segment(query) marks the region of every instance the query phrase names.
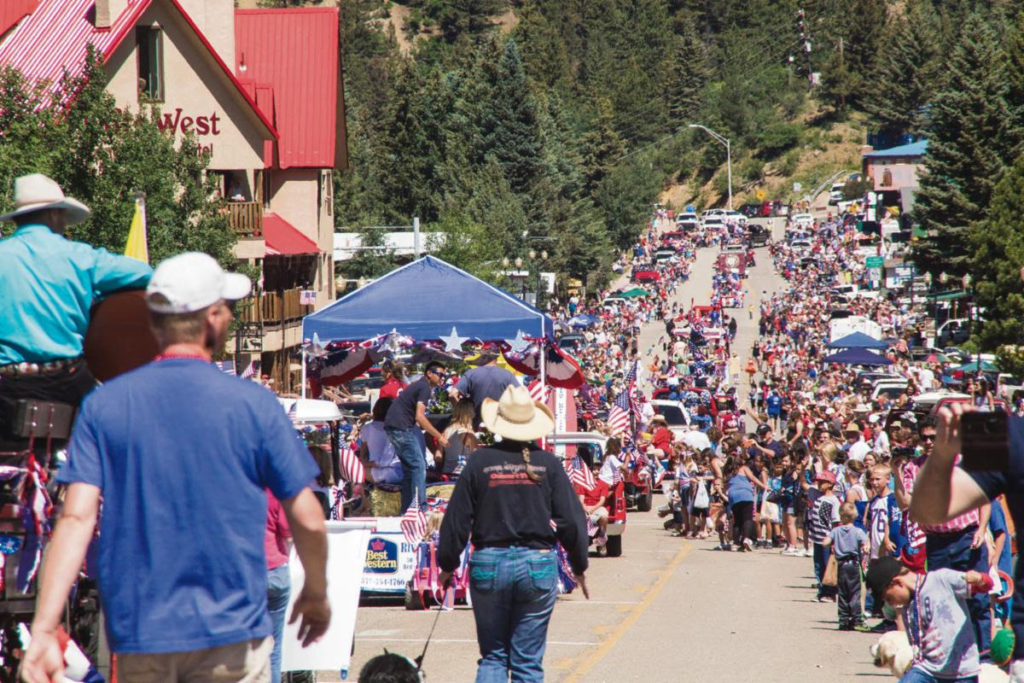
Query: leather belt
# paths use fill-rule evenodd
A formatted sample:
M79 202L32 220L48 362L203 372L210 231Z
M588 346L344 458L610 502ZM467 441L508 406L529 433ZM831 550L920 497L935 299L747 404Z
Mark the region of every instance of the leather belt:
M82 357L75 357L43 362L24 362L16 363L0 366L0 376L22 376L44 374L61 370L72 367L81 361Z

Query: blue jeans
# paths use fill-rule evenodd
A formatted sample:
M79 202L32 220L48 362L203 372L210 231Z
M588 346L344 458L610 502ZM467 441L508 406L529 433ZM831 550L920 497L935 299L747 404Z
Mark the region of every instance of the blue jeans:
M987 547L984 543L977 548L970 548L977 527L973 526L959 532L937 534L929 533L926 537L927 567L929 571L941 568L947 568L959 571L975 570L984 573L988 573L989 563ZM982 662L989 661L991 641L991 614L989 610L990 602L987 593L970 597L967 602L979 652Z
M475 683L507 683L510 675L513 683L541 683L544 679L542 664L549 620L556 600L558 583L557 554L552 551L513 547L509 548L483 548L475 551L469 560L471 596L481 657Z
M403 513L409 508L415 498L420 506L424 506L426 502L426 464L419 428L414 428L406 430L402 430L391 428L385 428L386 434L393 446L397 456L401 462L403 473L401 484L401 505Z
M823 586L821 582L831 554L831 547L823 545L819 543L813 543L813 557L815 577L818 584L817 597L835 596L838 589L834 586Z
M911 667L903 676L900 680L900 683L978 683L978 676L963 677L952 679L940 679L916 667Z
M271 665L271 683L280 683L281 677L281 654L284 625L290 592L290 576L287 564L268 571L268 583L267 596L268 610L273 626L273 632L274 644L270 659Z

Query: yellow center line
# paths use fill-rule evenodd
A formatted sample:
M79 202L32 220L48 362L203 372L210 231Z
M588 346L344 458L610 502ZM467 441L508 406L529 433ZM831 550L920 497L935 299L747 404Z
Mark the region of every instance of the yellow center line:
M602 660L622 637L652 604L679 567L692 548L692 544L686 543L679 551L657 581L641 600L619 624L613 633L591 654L587 654L585 660L572 671L565 680L565 683L577 683L596 665Z

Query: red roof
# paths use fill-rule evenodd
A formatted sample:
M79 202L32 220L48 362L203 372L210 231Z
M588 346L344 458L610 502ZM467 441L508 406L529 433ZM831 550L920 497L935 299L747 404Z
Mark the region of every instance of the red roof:
M320 252L316 243L277 214L267 213L263 215L263 234L267 255L284 255L315 254Z
M0 37L16 24L25 16L35 10L39 0L4 0L0 5Z
M97 29L94 24L95 0L40 0L38 7L27 19L20 23L0 45L0 65L14 66L31 82L49 82L53 91L58 89L65 70L72 76L78 76L84 71L87 46L91 43L107 61L127 36L134 34L133 30L139 18L152 4L154 0L127 0L127 7L112 23L110 29ZM176 0L167 0L168 4L177 10L215 62L250 106L270 133L277 136L273 124L258 107L192 20Z
M340 92L340 64L337 8L297 8L264 10L235 10L235 32L236 44L235 71L248 88L272 87L272 97L260 92L257 102L272 119L278 131L276 163L279 168L334 168L338 159Z

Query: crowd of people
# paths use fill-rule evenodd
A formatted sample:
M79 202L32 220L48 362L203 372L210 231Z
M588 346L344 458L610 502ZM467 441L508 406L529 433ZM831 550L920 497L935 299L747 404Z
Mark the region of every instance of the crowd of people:
M1007 409L987 377L955 376L945 355L913 353L922 340L922 312L872 288L863 240L854 223L841 216L799 228L799 239L777 240L766 251L785 285L748 308L744 269L755 262L742 221L728 216L715 230L677 231L665 215L655 215L637 244L619 262L622 279L595 299L573 294L550 309L585 380L575 393L579 429L608 436L604 449L587 455L588 476L566 476L565 464L535 445L555 427L550 410L503 363L499 349L483 348L467 370L431 360L414 376L396 359L383 363L381 390L370 414L344 426L342 480L312 431L303 450L272 393L227 379L209 365L230 327L232 302L247 295L251 283L200 254L181 254L152 269L68 242L61 235L66 224L89 214L47 178L31 177L15 187L17 233L0 244L0 259L26 276L1 280L11 293L43 277L92 292L142 286L161 353L154 362L95 391L82 408L72 439L73 456L57 477L68 488L39 586L39 602L23 672L27 680L48 680L60 671L60 615L99 522L99 572L110 636L123 672L216 669L228 657L245 660L249 674L279 676L279 651L288 587L281 579L291 538L307 573L294 609L305 644L319 638L331 619L326 597L324 516L340 515L343 496L391 493L397 515L428 504L427 481L456 483L437 537L442 583L458 569L469 537L476 548L468 567L477 621L482 680L541 680L546 625L558 588L558 560L549 550L560 541L574 582L585 594L588 538L595 529L600 548L611 487L642 472L665 492L665 528L676 536L717 540L718 551L769 551L812 561L817 601L834 605L839 630L898 630L915 648L907 681L970 680L984 662L1007 663L1015 650L997 642L1011 616L1018 492L1017 446L1008 472L971 473L952 469L959 455L960 404L939 412L921 397L956 380L967 392L956 399L981 412ZM83 319L51 321L64 334L0 336L0 400L65 399L76 405L95 383L81 367ZM904 391L870 396L867 370L827 358L840 321L853 319L884 349L872 363L907 384ZM222 588L245 596L233 610L194 609L184 621L179 607L198 603L190 572L201 564L211 576L237 577ZM707 302L678 300L701 246L717 246L734 259L719 259ZM84 266L75 278L41 271L28 252L38 240L48 240ZM527 637L497 622L494 612L532 608ZM245 523L218 503L218 492L241 480L251 485L233 489ZM749 351L735 346L742 316L759 332ZM439 426L428 415L439 400L451 407L450 421ZM243 438L229 426L241 413L252 418ZM183 499L195 524L167 524L180 518ZM129 572L118 558L146 557ZM626 298L627 278L644 290ZM641 332L658 336L642 349ZM140 605L137 586L151 586ZM206 472L198 481L183 472Z

